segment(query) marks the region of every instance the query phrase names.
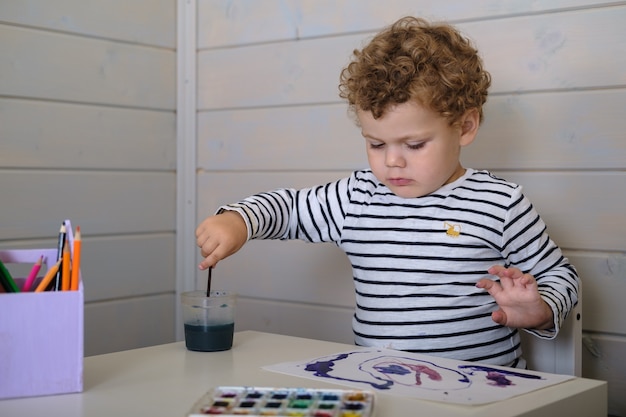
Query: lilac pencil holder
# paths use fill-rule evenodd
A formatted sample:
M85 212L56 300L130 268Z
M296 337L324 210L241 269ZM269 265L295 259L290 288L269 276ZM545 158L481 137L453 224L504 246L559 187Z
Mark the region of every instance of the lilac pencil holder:
M0 399L83 392L83 345L84 289L81 276L78 291L57 291L6 293L0 293ZM26 250L0 250L0 260L6 264L33 264L43 255L46 259L45 264L49 269L56 263L57 249L28 249ZM20 288L25 278L15 278L16 283ZM74 245L69 232L68 241Z

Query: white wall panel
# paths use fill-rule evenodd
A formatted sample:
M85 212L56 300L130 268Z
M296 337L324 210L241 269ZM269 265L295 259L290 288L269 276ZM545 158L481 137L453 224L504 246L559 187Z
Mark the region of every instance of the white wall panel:
M231 171L246 170L262 171L267 170L317 170L358 169L367 166L366 149L360 130L347 113L347 106L342 104L267 108L202 112L198 114L198 167L207 170L227 170Z
M0 212L0 235L15 239L36 238L57 233L62 220L70 218L73 225L80 225L85 234L122 234L173 231L175 227L175 177L169 173L102 172L86 171L78 175L70 171L24 171L10 170L0 172L0 186L3 196L3 208Z
M626 90L616 89L513 95L497 95L490 97L485 109L486 119L476 140L463 150L463 160L466 166L484 169L595 169L620 169L626 159L626 145L622 132L626 131L626 120L622 115L626 102ZM201 169L224 170L299 170L357 169L366 165L365 146L358 128L347 114L347 105L339 104L208 111L198 113L198 164Z
M108 0L104 3L100 0L57 0L51 1L29 0L3 0L0 4L0 22L10 22L11 24L35 27L93 37L116 39L121 41L154 45L173 49L175 45L175 33L176 21L172 18L175 14L175 0Z
M543 218L553 239L562 247L572 249L612 251L625 250L626 222L624 222L624 191L626 187L626 174L621 172L504 172L494 171L496 175L522 185L525 192Z
M587 331L602 332L626 335L626 325L622 313L624 301L624 294L626 294L626 252L610 252L606 253L590 252L567 252L566 254L572 263L577 269L582 281L583 295L584 299L583 306L583 326Z
M145 347L174 341L174 320L175 294L162 294L137 298L129 298L96 303L86 305L84 314L85 326L85 335L84 354L88 356L133 348Z
M447 1L427 0L420 1L410 0L396 0L385 3L383 8L379 2L355 0L265 0L261 2L253 2L246 0L198 0L198 45L200 49L240 45L281 40L325 36L349 33L374 31L404 15L409 14L434 19L453 21L481 20L512 16L592 7L596 5L603 6L624 3L620 1L582 0L523 1L511 0L500 1L482 0L451 0Z
M626 107L626 90L620 88L608 90L571 91L515 95L498 95L490 97L485 108L485 120L475 141L463 149L463 161L468 166L493 170L498 169L622 169L626 160L626 143L623 139L623 133L626 129L626 120L623 116L623 111Z
M626 339L622 336L589 333L583 339L587 348L583 350L583 376L590 378L608 381L608 415L620 417L626 415L626 398L623 393L626 392L626 363L624 360L624 355L626 344Z
M164 50L89 38L85 38L18 27L0 26L0 56L4 56L0 63L0 95L51 100L126 106L155 109L172 110L175 106L175 51ZM40 71L45 67L45 75Z
M354 312L352 308L344 308L296 303L285 301L279 302L242 297L238 297L236 317L236 331L253 330L297 336L350 344L355 343L351 325L352 317ZM290 329L288 333L284 329Z
M622 52L626 45L626 6L620 6L533 16L495 20L490 22L476 22L459 25L462 30L475 41L488 69L493 75L491 92L511 92L615 86L623 86L626 82L626 57Z
M258 45L237 48L202 51L198 56L198 110L222 108L272 106L277 105L334 102L338 101L339 72L349 62L348 58L353 49L359 46L363 38L359 37L325 38Z
M0 136L2 140L0 156L0 166L16 168L103 169L154 170L174 170L176 166L175 117L174 112L128 109L26 100L0 98Z
M491 93L514 92L561 89L574 89L626 84L626 73L620 69L626 67L626 55L621 53L626 45L626 25L621 24L626 18L626 6L586 11L566 12L544 16L524 17L462 24L458 26L475 40L493 77ZM198 105L200 110L224 108L292 105L297 104L335 102L339 100L337 86L341 69L349 62L349 55L367 39L365 34L313 39L201 51L198 57Z
M286 39L294 39L298 37L297 28L299 18L297 8L297 1L287 0L269 0L257 1L199 0L198 5L198 49L211 47L264 42Z

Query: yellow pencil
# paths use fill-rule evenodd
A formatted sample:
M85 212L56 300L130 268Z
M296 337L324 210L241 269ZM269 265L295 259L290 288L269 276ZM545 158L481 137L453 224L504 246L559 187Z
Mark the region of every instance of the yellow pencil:
M76 230L76 234L74 238L73 252L72 257L71 277L71 281L70 290L77 291L79 287L79 282L80 274L79 276L80 269L81 247L82 242L81 237L80 226L77 226Z
M70 259L70 255L69 244L66 237L65 239L61 266L62 270L61 279L61 290L66 291L70 290L70 264L71 260Z
M53 267L48 270L46 274L42 280L36 288L34 292L41 292L45 290L48 285L52 280L55 276L58 271L59 268L62 261L62 259L59 259Z

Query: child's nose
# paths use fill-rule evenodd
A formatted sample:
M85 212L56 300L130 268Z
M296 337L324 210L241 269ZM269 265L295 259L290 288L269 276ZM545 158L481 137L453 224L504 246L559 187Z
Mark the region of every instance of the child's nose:
M391 167L403 167L405 163L404 158L400 150L390 147L386 151L385 158L385 162L386 166Z

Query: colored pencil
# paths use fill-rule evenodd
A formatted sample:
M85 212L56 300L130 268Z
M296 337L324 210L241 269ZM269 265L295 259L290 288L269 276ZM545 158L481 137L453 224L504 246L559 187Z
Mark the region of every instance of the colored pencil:
M74 238L73 250L71 271L70 290L77 291L79 287L80 271L81 250L82 242L81 235L80 226L77 226L76 230L76 234Z
M64 242L65 244L66 229L65 222L63 222L59 231L58 239L57 256L57 261L62 261ZM59 268L50 288L50 290L59 291L61 290L62 270Z
M10 273L1 260L0 263L0 282L5 289L6 292L20 292L19 288L13 279Z
M61 276L62 285L61 286L62 291L66 291L70 290L70 261L71 263L69 245L67 241L67 237L66 237L63 251L61 267L62 271Z
M36 287L34 292L41 292L45 290L54 278L60 267L62 260L58 260L54 266L48 270L46 274L42 280L37 287Z
M22 288L22 292L30 291L30 289L42 265L43 261L43 254L33 266Z

